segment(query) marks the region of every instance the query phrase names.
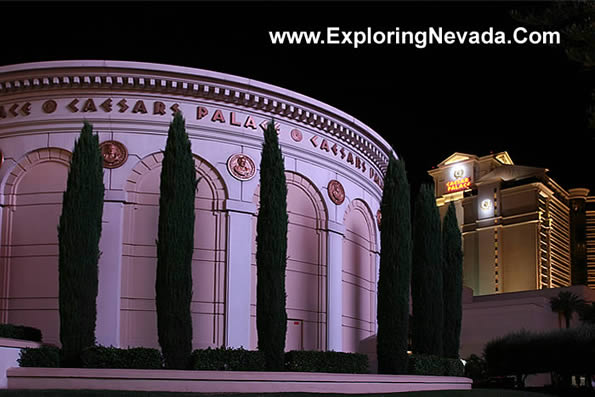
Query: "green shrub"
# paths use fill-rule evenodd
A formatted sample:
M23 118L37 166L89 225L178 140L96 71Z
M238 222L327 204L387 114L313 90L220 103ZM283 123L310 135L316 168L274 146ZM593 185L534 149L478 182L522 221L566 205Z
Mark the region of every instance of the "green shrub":
M486 361L482 358L474 354L473 354L466 359L466 364L464 370L464 376L472 379L474 386L482 385L486 383L488 379L487 370L487 365Z
M82 366L86 368L113 368L136 369L161 369L163 360L160 352L156 349L139 347L135 348L123 349L114 347L94 346L83 350L81 357Z
M484 349L489 375L524 375L547 372L556 372L560 374L582 374L595 372L595 363L592 358L595 354L595 327L590 326L578 327L580 328L563 329L542 333L532 333L525 331L513 333L489 342Z
M42 334L40 330L36 328L25 326L20 325L4 324L0 324L0 337L26 340L38 342L42 342Z
M290 351L285 354L285 367L287 371L306 372L348 373L368 373L368 359L366 355L357 353L346 353L330 351Z
M431 355L415 354L409 355L409 374L414 375L452 376L464 376L464 366L460 359L447 358Z
M451 376L460 377L464 376L465 369L463 363L460 359L450 358L443 358L445 371L444 376Z
M25 348L21 349L18 361L20 367L60 367L60 349L55 346L45 345L38 348Z
M223 347L214 349L211 348L194 350L191 355L191 367L195 370L254 371L265 371L265 363L264 354L259 351L255 351L245 350L241 348L237 349Z
M409 374L416 375L426 375L443 376L444 370L441 357L430 355L414 354L416 355L411 354L408 361Z

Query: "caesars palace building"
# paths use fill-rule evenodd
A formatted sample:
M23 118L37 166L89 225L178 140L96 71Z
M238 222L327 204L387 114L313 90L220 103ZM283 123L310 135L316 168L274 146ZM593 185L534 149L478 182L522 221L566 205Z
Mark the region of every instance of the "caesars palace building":
M169 124L175 111L184 113L199 182L195 200L196 222L193 262L193 296L191 305L194 349L215 346L256 348L255 305L255 234L259 197L259 167L264 127L274 119L285 161L289 221L287 275L288 349L360 351L362 341L376 333L376 293L379 252L379 212L383 176L392 148L379 134L348 114L306 96L268 84L216 72L166 65L111 61L54 61L0 67L0 217L0 323L24 324L42 329L45 343L59 344L57 227L72 149L85 120L90 121L99 137L104 163L105 201L100 249L96 339L101 345L158 347L155 304L156 246L160 173Z
M100 345L158 347L155 302L156 247L160 174L168 128L175 111L183 112L199 179L195 202L196 214L192 306L194 349L218 346L256 348L255 235L259 198L259 167L264 128L274 119L285 161L289 223L286 282L288 325L286 349L375 352L380 206L383 177L392 148L381 136L350 115L311 98L275 86L222 73L166 65L112 61L56 61L0 66L0 323L22 324L42 329L45 343L59 344L57 227L72 149L86 119L98 134L104 161L105 198L100 252L96 339ZM588 266L588 285L595 288L595 199L586 188L565 190L546 175L547 169L515 165L506 151L481 157L456 152L429 172L435 182L437 203L442 213L454 200L463 237L464 284L471 289L465 292L462 341L463 350L478 354L488 338L513 329L528 319L543 329L556 327L547 298L534 298L541 308L538 316L527 298L516 298L519 290L534 295L543 289L570 286L572 265ZM511 299L517 299L520 309L511 310Z
M581 268L586 269L587 285L595 289L595 196L588 196L589 190L584 188L564 189L547 175L547 169L527 166L515 165L506 151L480 157L472 154L454 153L429 172L435 182L437 203L443 215L448 204L454 201L463 237L464 261L463 265L464 285L472 289L475 295L484 295L565 287L573 284L572 269Z

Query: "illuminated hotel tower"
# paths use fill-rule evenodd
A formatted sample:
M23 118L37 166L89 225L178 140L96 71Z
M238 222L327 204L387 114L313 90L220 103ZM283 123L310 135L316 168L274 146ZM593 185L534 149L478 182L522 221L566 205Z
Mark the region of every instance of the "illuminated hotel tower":
M591 287L595 281L595 198L587 197L588 189L572 189L566 191L547 175L548 169L515 165L506 151L481 157L469 154L455 153L428 172L434 179L438 206L442 215L446 212L447 204L454 200L463 236L464 268L464 284L473 289L475 295L480 295L569 286L571 282L571 261L582 261L588 265L588 280Z

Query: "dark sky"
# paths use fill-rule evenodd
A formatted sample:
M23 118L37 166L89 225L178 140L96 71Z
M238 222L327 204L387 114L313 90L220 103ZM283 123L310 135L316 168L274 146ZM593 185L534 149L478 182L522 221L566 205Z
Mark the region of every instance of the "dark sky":
M532 3L367 3L345 2L320 3L224 2L220 3L161 2L99 3L0 3L1 64L60 59L109 59L166 63L213 70L255 79L297 91L332 105L354 116L383 135L405 161L414 187L426 177L426 171L456 151L482 155L507 149L515 164L545 167L564 188L589 187L595 194L595 140L586 127L585 105L589 96L588 75L567 59L562 46L526 45L485 46L479 45L433 45L423 49L400 45L366 46L356 49L346 46L275 46L270 43L268 30L324 30L331 25L346 30L359 30L370 27L374 30L420 30L442 27L446 30L502 30L510 34L520 24L511 18L510 9L536 5Z

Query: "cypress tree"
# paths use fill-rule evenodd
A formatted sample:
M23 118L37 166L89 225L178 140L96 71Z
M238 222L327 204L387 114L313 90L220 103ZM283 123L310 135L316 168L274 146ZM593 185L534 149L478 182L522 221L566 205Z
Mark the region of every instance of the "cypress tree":
M422 184L415 203L413 230L413 248L412 287L412 344L414 353L423 354L442 355L443 303L443 289L441 245L441 225L439 213L435 201L433 184Z
M192 294L192 258L194 245L195 197L197 183L195 166L191 150L191 144L185 129L185 123L181 113L177 111L169 128L167 141L162 164L160 187L158 238L157 244L156 299L158 337L166 367L174 369L186 369L189 365L192 346L192 321L190 309Z
M288 219L287 210L287 189L284 171L284 163L274 124L270 122L265 132L260 167L260 206L257 220L256 253L257 275L257 301L256 316L258 339L258 349L264 353L267 370L282 370L284 363L284 350L286 337L287 323L285 281Z
M378 302L377 317L378 321L377 344L378 369L379 373L394 374L407 374L408 356L409 294L410 290L411 264L410 186L407 180L404 162L391 156L384 181L384 186L381 204L381 246L378 291Z
M94 345L97 312L96 301L98 290L98 279L99 241L101 236L104 193L103 176L103 161L99 147L98 136L93 134L92 125L85 121L79 137L75 142L68 175L66 190L63 195L62 211L58 228L59 252L59 294L60 338L62 346L62 363L66 366L78 366L80 362L80 354L84 348Z
M463 258L461 238L461 234L458 223L454 203L451 202L443 221L442 232L443 266L444 310L444 335L443 342L444 356L451 358L458 358L459 354L461 326L462 318L462 272Z

